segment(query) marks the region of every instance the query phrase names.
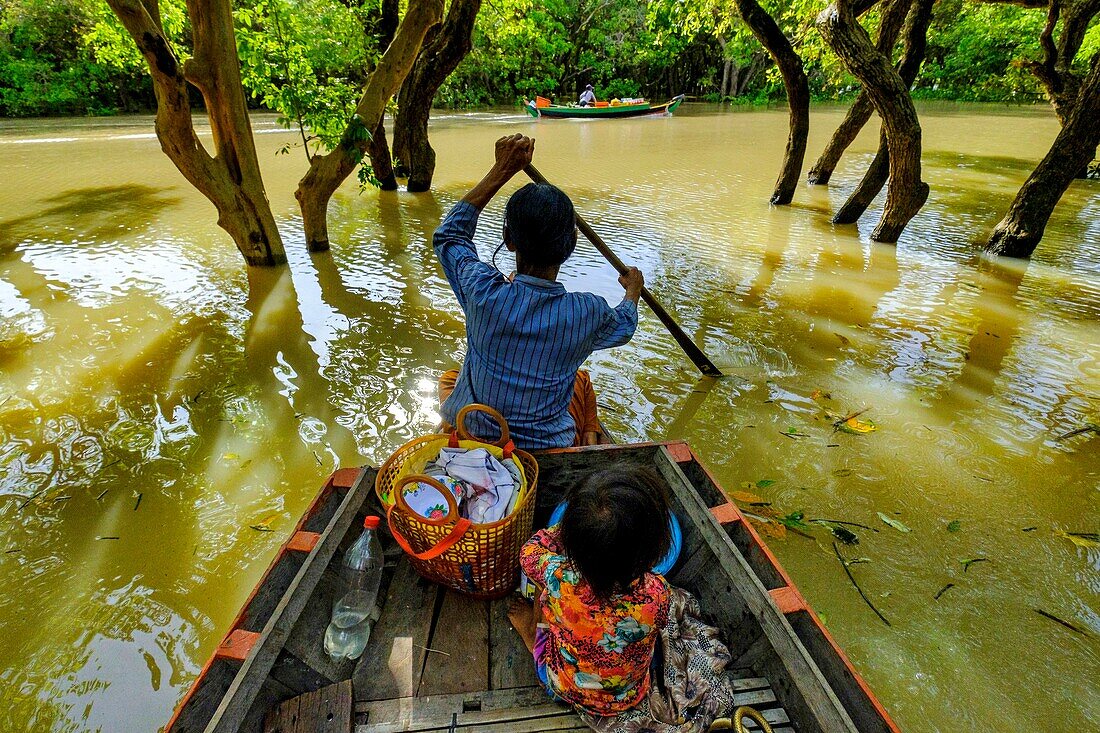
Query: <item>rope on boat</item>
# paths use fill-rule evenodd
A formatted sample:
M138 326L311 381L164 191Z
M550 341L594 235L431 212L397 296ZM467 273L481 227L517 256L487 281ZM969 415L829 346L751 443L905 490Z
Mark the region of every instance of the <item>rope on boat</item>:
M710 727L708 731L727 730L732 729L737 733L750 733L744 726L743 719L747 717L754 721L761 726L763 733L773 733L770 725L759 711L749 706L741 706L736 709L732 718L720 718L715 720Z

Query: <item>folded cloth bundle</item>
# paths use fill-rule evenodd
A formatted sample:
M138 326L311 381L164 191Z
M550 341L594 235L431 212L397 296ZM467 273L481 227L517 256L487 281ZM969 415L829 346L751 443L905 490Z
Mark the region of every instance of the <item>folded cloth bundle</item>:
M517 503L522 482L519 470L514 460L499 460L486 449L443 448L437 458L425 467L425 474L441 478L447 477L460 483L462 494L459 503L460 512L462 516L477 524L496 522L509 515Z

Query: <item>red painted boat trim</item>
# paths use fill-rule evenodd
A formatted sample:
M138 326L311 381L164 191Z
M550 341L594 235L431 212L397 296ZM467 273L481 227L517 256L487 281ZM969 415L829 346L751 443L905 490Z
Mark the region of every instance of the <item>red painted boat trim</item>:
M182 710L198 689L211 666L218 658L244 661L259 635L238 628L244 620L247 608L285 551L311 551L320 535L302 531L302 527L318 510L333 490L347 491L353 484L363 469L355 468L334 471L297 525L291 536L281 547L246 601L223 641L211 656L176 709L165 730L170 732ZM783 586L770 590L769 597L783 615L804 611L831 646L865 696L890 730L899 733L899 729L862 677L798 590L777 559L734 503L730 501L710 509L719 524L741 523L755 545L783 582ZM666 441L592 446L533 451L535 455L589 452L610 452L649 447L664 448L677 463L696 462L710 482L721 490L721 485L686 441Z
M252 632L239 629L234 629L221 643L214 652L215 658L230 659L243 662L261 636L258 632Z
M229 659L244 662L260 634L238 628L245 622L248 607L284 554L289 551L302 551L301 547L290 547L295 541L302 542L305 535L317 534L302 531L302 527L316 514L329 496L335 490L347 492L362 472L363 468L344 468L331 474L315 498L296 524L290 538L280 546L265 571L248 596L223 639L207 661L185 695L177 705L165 729L166 733L170 733L184 708L198 690L213 664L220 659ZM243 654L237 657L237 652L242 650ZM249 635L255 636L249 642Z

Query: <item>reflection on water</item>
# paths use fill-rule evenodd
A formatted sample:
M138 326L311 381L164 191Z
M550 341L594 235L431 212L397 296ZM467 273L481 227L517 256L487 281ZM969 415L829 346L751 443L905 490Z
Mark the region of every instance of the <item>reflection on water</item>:
M647 317L630 347L592 359L606 423L624 439L687 437L728 487L770 479L760 492L777 510L862 523L854 573L894 626L882 626L849 585L824 531L771 542L783 562L905 730L1002 731L1032 724L1035 710L1057 710L1047 730L1083 731L1099 726L1100 551L1071 545L1054 531L1095 532L1099 524L1100 436L1058 437L1100 416L1100 186L1078 181L1064 197L1031 264L984 260L977 247L1057 130L1049 112L938 106L924 113L929 202L896 248L867 242L874 211L857 226L831 226L827 217L854 186L875 148L873 131L858 140L828 189L801 188L791 208L766 204L786 136L785 114L778 111L718 114L702 109L664 120L535 122L514 114L449 115L433 123L440 168L435 194L341 192L331 206L332 253L305 253L291 193L303 161L273 154L283 136L266 117L257 121L267 186L288 244L289 269L245 272L207 202L186 186L158 149L148 120L5 122L0 243L0 576L8 589L0 600L0 729L156 729L190 683L288 529L334 466L381 461L393 447L435 424L435 376L463 359L462 316L432 256L429 238L441 215L488 166L495 137L516 130L537 135L540 169L570 191L578 206L731 376L702 381L655 319ZM583 245L563 273L567 286L618 297L614 273ZM834 432L831 416L863 409L879 430L866 436ZM487 254L498 241L500 206L486 212L478 246ZM842 112L821 110L810 149L818 149ZM1082 637L1038 615L1039 608L1092 632ZM899 533L877 520L878 511L902 520L913 532Z

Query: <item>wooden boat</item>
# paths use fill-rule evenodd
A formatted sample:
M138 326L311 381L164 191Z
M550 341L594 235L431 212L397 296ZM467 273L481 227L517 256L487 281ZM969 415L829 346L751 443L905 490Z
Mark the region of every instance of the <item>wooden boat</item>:
M385 601L365 652L358 662L332 663L322 649L344 549L358 536L364 515L380 511L373 490L375 469L342 469L332 475L269 568L166 727L174 733L243 731L393 733L398 731L484 733L587 730L570 708L551 702L537 684L532 660L506 619L508 600L477 600L445 590L418 577L387 535L382 538L387 561L381 594ZM721 629L732 654L739 702L758 709L778 733L877 733L898 730L764 544L684 442L563 449L541 453L536 524L544 522L569 487L590 472L613 465L649 466L667 482L683 531L683 550L669 581L696 594L709 621Z
M586 107L574 106L563 106L548 104L541 104L541 99L537 101L524 100L524 108L528 114L536 118L544 117L551 118L620 118L653 115L670 115L684 101L684 95L679 95L664 104L652 105L648 102L636 104L607 105L601 104Z

